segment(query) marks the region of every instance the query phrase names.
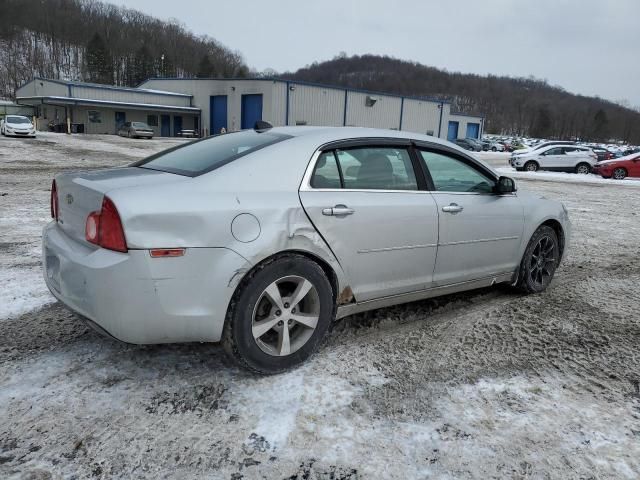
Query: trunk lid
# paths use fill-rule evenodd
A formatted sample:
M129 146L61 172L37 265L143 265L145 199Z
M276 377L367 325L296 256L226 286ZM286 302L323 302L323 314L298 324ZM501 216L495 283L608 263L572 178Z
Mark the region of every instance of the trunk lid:
M133 167L120 168L83 172L77 172L61 174L55 177L58 197L59 227L68 235L73 238L89 245L93 245L85 240L85 226L88 215L92 212L101 210L103 198L108 192L118 189L152 184L157 185L170 182L184 181L190 178L169 173Z

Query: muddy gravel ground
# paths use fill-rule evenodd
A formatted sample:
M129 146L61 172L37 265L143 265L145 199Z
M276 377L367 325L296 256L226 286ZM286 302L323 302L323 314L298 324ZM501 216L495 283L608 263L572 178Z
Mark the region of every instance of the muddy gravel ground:
M114 137L69 137L50 134L33 141L0 138L0 314L0 477L34 479L61 478L111 478L340 479L373 478L640 478L640 187L631 183L619 185L521 179L519 187L564 201L570 211L574 230L570 250L551 287L543 294L523 297L502 286L385 309L348 318L336 324L323 346L306 366L275 377L258 377L236 368L216 345L194 344L145 347L126 345L98 336L48 295L39 276L39 233L48 216L48 191L52 175L64 169L119 165L174 144L169 139L142 143Z

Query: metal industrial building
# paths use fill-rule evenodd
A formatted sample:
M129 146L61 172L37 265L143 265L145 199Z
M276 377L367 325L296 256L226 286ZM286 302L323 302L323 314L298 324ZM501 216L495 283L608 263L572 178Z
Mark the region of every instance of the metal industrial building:
M37 78L16 90L17 103L35 106L39 129L46 130L49 124L69 123L77 126L75 131L90 133L116 133L119 126L126 121L143 121L149 123L159 136L175 136L182 129L196 129L203 136L253 127L257 120L266 120L275 126L294 125L357 126L409 131L450 139L470 137L481 138L484 125L484 118L450 112L451 104L445 101L427 98L403 96L303 82L274 79L205 79L153 78L144 82L137 88L118 87Z
M97 134L114 134L125 121L144 121L154 128L156 135L173 136L183 129L199 129L200 109L192 105L192 97L186 94L137 88L117 87L89 83L36 78L16 90L16 100L18 104L34 106L38 130L44 130L69 123L76 126L75 131Z
M201 108L204 133L218 133L223 129L230 131L252 127L257 119L267 120L275 126L296 125L359 126L410 131L450 139L470 137L481 138L484 118L450 113L450 103L434 99L402 96L309 83L276 79L194 79L154 78L143 82L139 87L185 93L193 96L193 102Z

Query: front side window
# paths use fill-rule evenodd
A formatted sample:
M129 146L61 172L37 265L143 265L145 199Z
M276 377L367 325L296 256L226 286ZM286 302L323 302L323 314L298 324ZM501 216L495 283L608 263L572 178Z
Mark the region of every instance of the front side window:
M495 187L495 180L485 175L476 169L464 162L453 157L439 153L427 151L420 151L420 156L425 163L433 181L434 185L436 191L453 192L492 193Z
M388 147L368 147L342 150L336 152L343 176L344 189L395 190L418 190L417 182L408 150L404 148Z
M237 159L260 149L291 138L289 135L266 132L259 133L253 130L246 130L240 132L215 136L193 142L164 151L131 165L132 166L189 176L196 176L206 173Z

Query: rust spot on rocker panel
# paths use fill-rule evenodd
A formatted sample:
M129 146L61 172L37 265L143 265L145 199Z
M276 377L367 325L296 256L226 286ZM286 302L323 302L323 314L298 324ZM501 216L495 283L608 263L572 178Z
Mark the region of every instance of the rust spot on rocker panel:
M352 303L354 300L354 296L352 290L350 286L346 286L342 291L338 297L337 301L338 305L342 305Z

